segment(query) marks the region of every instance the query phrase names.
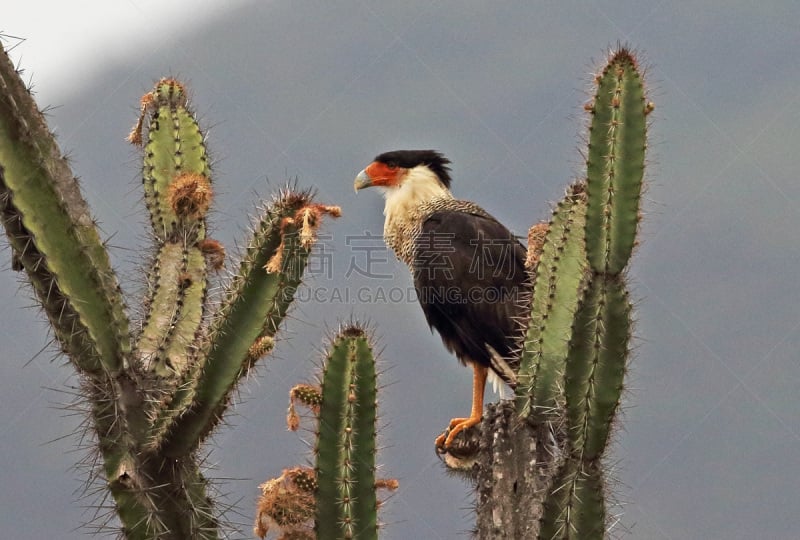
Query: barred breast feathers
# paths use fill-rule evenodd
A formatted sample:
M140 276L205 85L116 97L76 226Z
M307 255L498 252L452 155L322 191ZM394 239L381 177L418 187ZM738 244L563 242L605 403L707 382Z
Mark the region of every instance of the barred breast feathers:
M439 197L425 201L403 214L391 214L387 212L384 233L384 237L387 244L395 253L398 258L407 264L413 272L413 266L415 241L420 233L424 222L432 215L438 212L449 211L473 214L495 220L492 216L480 207L472 202L454 199L450 197Z

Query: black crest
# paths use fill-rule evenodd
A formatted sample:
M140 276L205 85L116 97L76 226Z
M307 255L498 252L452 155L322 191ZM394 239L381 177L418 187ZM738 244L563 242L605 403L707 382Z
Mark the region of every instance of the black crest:
M442 154L434 150L397 150L384 153L377 156L374 161L384 163L390 166L398 166L404 168L412 168L419 165L427 165L438 177L445 186L449 189L451 184L450 169L449 164L452 162Z

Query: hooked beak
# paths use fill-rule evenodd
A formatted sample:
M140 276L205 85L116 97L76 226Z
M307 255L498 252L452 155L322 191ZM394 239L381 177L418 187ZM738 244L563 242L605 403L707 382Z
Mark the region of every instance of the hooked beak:
M362 170L355 179L354 184L354 188L357 193L361 189L372 186L373 185L372 180L367 173L366 170Z

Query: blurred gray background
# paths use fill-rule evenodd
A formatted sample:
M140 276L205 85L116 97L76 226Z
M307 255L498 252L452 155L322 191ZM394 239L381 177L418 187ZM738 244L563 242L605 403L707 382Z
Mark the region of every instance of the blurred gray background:
M654 110L642 239L630 272L638 323L622 422L608 464L613 470L617 535L640 540L797 538L800 456L798 229L800 110L800 5L795 0L670 2L614 1L563 2L347 1L188 2L129 1L125 2L13 2L3 8L0 30L44 106L95 212L132 305L140 293L133 272L148 247L140 190L138 153L123 140L137 117L138 99L163 74L187 81L214 158L216 201L212 234L230 248L243 239L256 204L290 179L318 190L318 201L342 205L343 218L325 223L321 257L285 326L277 351L241 389L232 423L213 438L209 460L236 525L231 536L249 538L257 484L309 456L303 437L284 431L288 388L312 377L331 328L354 315L371 323L382 347L382 473L399 478L401 487L385 506L383 539L458 539L472 527L469 486L445 474L431 443L450 418L468 412L471 377L430 333L418 305L388 296L412 287L406 268L373 239L369 275L363 275L368 256L353 238L381 234L383 201L377 192L352 193L352 179L378 152L400 148L437 148L453 160L455 196L478 202L519 234L544 217L582 167L579 152L590 76L617 41L642 51ZM98 496L82 497L86 472L73 466L86 456L78 447L81 419L63 408L75 383L71 370L47 348L46 329L25 288L19 290L6 248L0 280L0 519L3 539L83 538ZM358 290L371 302L354 302Z

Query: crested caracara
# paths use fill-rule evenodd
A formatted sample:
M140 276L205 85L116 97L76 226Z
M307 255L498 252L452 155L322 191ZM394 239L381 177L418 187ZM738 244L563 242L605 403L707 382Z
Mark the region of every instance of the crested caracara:
M434 150L401 150L380 154L355 178L355 190L373 186L381 187L385 197L384 237L387 244L412 272L417 295L430 327L440 334L445 345L463 364L471 366L474 373L471 415L467 418L456 418L451 421L448 435L437 438L436 446L448 448L459 432L479 423L482 417L484 390L487 376L495 375L511 387L515 386L518 361L515 354L522 336L521 322L525 315L529 276L525 268L526 250L509 230L476 204L454 198L449 189L451 182L449 160Z

